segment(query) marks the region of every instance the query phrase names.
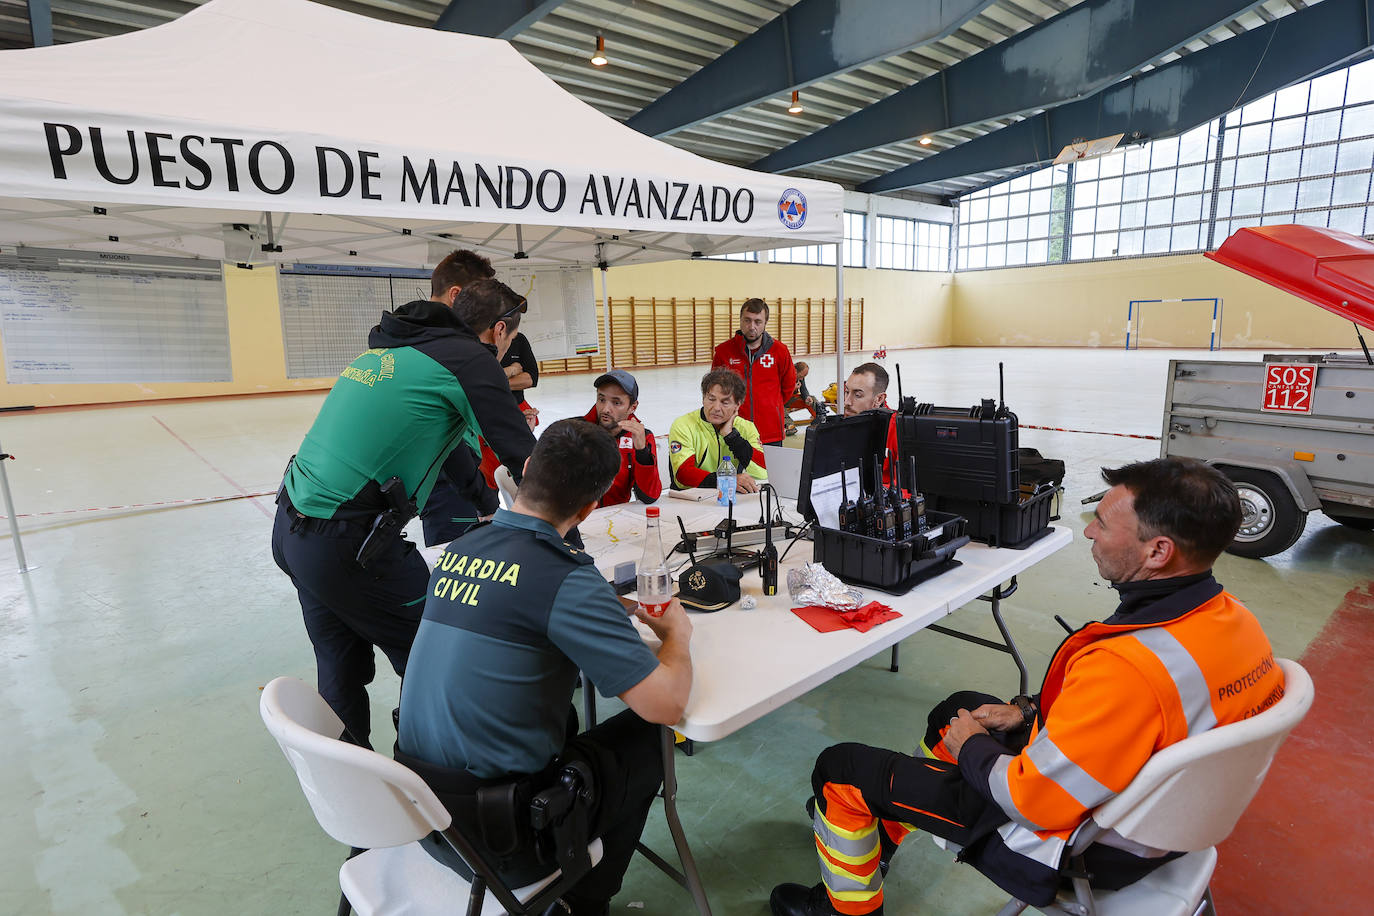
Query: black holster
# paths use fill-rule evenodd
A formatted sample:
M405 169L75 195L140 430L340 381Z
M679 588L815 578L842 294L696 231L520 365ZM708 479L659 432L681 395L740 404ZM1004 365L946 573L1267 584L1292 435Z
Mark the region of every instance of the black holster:
M559 768L556 784L536 794L530 805L531 824L535 828L541 860L551 855L565 876L579 877L592 869L588 847L595 800L592 772L585 762L569 758Z
M387 508L373 517L368 533L360 545L355 558L360 567L366 568L373 559L392 541L399 537L406 524L417 515L417 510L414 500L407 495L403 481L394 475L378 488Z
M589 871L592 866L588 852L595 790L590 769L580 761L555 762L536 774L482 779L462 770L427 763L395 750L395 759L423 778L453 817L455 827L472 842L508 884L515 887L538 880L557 868L574 880ZM443 859L452 866L457 866L453 859Z

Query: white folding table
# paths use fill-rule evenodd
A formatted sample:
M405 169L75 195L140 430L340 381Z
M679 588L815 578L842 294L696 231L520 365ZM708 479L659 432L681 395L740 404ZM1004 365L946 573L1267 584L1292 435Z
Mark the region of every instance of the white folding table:
M1026 692L1026 670L1000 614L999 600L1014 590L1015 576L1071 542L1070 529L1052 525L1048 533L1024 549L996 549L973 543L959 549L955 558L961 564L898 596L864 588L865 598L881 601L903 615L863 633L850 629L821 634L791 612L792 602L786 590L786 570L812 560L812 543L799 541L781 564L778 595L764 598L757 571L745 572L741 593L754 596L759 606L746 611L735 605L715 613L692 613L693 687L689 703L676 731L693 741L715 742L880 652L892 649L903 639L927 627L1012 654L1021 673L1021 692ZM638 558L643 548L645 523L642 504L631 503L598 510L579 527L589 552L608 578L615 564ZM663 729L665 815L682 865L682 873L644 846L640 851L691 892L700 914L709 916L710 908L677 814L673 729ZM725 516L723 507L666 498L660 500L665 549L671 550L678 538L677 515L689 530L709 529ZM980 596L987 600L1006 644L969 636L936 623ZM741 494L735 513L738 524L758 521L758 496ZM657 642L641 624L647 642ZM780 554L792 542L777 543ZM786 504L784 508L795 521L795 511Z

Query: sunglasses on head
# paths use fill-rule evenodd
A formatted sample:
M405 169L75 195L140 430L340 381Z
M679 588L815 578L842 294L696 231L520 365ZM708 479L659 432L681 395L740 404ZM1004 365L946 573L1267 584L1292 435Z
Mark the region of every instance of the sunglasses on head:
M488 326L494 328L496 324L507 320L517 314L522 314L527 312L528 308L528 300L522 297L516 305L501 314Z

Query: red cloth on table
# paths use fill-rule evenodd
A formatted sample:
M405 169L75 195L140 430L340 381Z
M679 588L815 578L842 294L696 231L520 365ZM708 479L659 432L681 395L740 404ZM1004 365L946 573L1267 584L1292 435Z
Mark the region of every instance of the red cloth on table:
M843 612L821 606L810 606L792 609L793 613L821 633L850 628L863 632L890 620L900 617L900 613L893 611L889 606L873 601L853 611Z

